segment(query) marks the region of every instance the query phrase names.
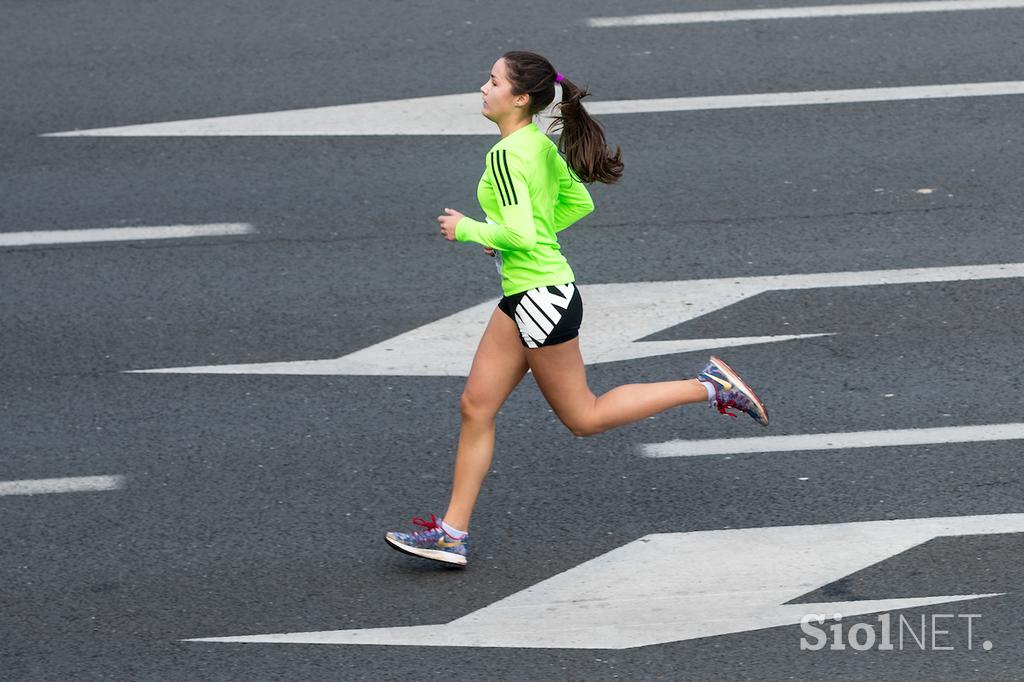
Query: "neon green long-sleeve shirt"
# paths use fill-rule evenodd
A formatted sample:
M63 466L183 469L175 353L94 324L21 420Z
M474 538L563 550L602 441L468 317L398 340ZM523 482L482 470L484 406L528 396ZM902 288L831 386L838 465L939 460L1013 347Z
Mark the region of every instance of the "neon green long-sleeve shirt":
M456 224L456 240L462 242L475 242L499 251L502 259L501 286L506 296L540 286L559 284L574 281L575 277L559 246L556 234L593 211L594 205L586 186L577 179L559 153L556 144L533 121L497 142L486 155L484 171L477 188L478 200L489 222L481 222L465 216Z

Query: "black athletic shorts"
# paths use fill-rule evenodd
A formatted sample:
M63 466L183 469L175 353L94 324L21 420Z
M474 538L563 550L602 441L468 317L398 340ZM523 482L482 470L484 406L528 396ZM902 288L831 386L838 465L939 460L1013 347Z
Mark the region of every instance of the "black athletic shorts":
M578 336L583 312L582 300L575 283L571 283L539 287L504 297L498 302L498 307L516 323L520 331L521 343L527 348L535 348L559 344L570 340Z

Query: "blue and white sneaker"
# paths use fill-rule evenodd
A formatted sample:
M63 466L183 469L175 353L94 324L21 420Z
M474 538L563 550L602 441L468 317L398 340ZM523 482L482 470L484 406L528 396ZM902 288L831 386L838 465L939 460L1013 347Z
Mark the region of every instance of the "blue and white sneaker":
M416 525L423 526L424 530L417 531L410 534L397 532L388 532L385 536L387 543L395 549L405 553L458 566L466 566L469 545L468 534L460 539L454 539L447 535L434 515L431 513L431 520L427 521L417 516L411 520Z
M749 388L739 375L723 361L712 355L707 366L697 377L698 380L712 384L715 388L716 396L714 400L714 405L720 413L735 417L739 415L727 411L728 407L738 409L746 413L763 426L768 426L769 418L765 407L753 390Z

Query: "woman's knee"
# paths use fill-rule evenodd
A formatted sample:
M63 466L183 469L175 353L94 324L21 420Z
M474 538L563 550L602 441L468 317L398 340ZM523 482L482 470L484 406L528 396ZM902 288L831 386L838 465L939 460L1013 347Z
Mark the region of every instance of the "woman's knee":
M469 391L464 391L460 398L460 414L465 419L480 421L493 420L501 406L495 405L493 401L475 394Z
M606 426L597 421L593 416L585 415L561 420L574 436L581 437L586 437L596 435L608 430Z

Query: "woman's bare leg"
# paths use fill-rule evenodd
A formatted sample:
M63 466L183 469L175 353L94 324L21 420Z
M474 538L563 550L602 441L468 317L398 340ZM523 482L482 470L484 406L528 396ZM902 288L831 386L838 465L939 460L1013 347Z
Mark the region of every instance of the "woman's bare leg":
M561 421L577 436L592 435L615 427L634 422L676 406L708 401L708 392L697 379L621 385L598 397L591 392L587 383L584 364L579 349L577 337L561 344L525 350L527 360L541 391Z
M460 403L462 419L449 506L443 517L446 523L460 530L468 530L471 513L493 458L495 438L495 415L529 368L518 328L513 320L497 307L493 313L477 349Z

